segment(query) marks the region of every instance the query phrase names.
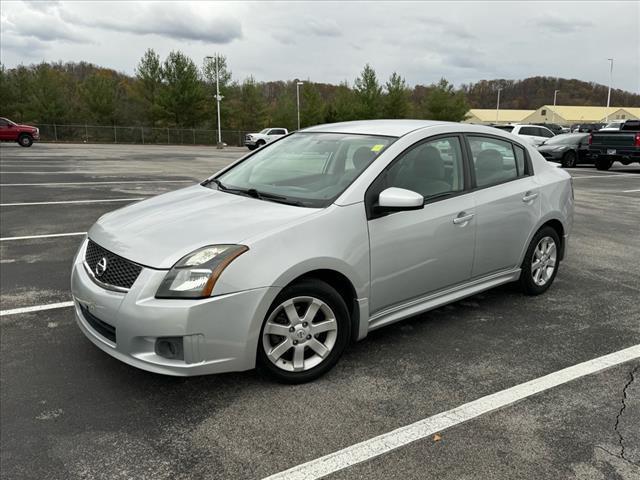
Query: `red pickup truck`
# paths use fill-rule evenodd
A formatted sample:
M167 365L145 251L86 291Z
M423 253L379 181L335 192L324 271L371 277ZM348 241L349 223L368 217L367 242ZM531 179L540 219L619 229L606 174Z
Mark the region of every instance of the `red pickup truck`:
M6 118L0 117L0 141L5 142L15 142L24 147L30 147L35 140L39 140L39 129L32 126L17 124Z

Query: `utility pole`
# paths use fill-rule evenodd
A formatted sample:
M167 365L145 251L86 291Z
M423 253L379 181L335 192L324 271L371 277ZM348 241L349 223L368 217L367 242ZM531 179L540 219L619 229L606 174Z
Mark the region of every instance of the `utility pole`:
M496 123L498 123L499 119L500 101L500 96L501 90L504 88L500 87L497 91L497 96L496 115Z
M604 120L608 123L610 100L612 83L612 79L613 63L614 59L612 58L607 59L610 63L610 73L608 90L607 103L606 120Z
M303 85L303 82L297 80L296 83L296 91L297 111L297 129L300 130L300 98L299 94L300 86Z
M557 94L560 90L554 90L554 95L553 104L554 110L553 108L552 123L555 123L555 108L556 104Z
M216 94L215 96L217 109L217 130L218 136L217 145L216 145L218 149L222 149L223 145L221 137L221 126L220 103L224 97L220 95L219 88L219 56L217 53L214 57L210 56L206 56L205 59L208 60L214 59L215 63Z

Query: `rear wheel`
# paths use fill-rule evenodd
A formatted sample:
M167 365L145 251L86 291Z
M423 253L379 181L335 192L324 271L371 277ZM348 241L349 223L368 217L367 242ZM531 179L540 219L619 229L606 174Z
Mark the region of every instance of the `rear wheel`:
M26 134L22 134L18 139L18 143L23 147L30 147L33 143L33 139L30 135Z
M572 168L576 166L577 162L576 153L572 151L568 151L570 152L565 153L562 159L561 163L562 167L567 168Z
M338 292L325 282L313 279L306 279L285 288L272 304L262 327L257 354L258 367L277 380L286 383L302 383L316 379L328 371L336 364L346 347L350 336L350 321L347 306Z
M612 167L613 161L609 159L599 157L599 158L596 159L595 164L597 170L608 170Z
M527 250L521 269L521 273L519 281L521 287L524 292L529 295L538 295L545 292L549 288L553 282L557 273L559 265L559 252L560 240L557 233L553 228L547 226L540 229L534 236Z

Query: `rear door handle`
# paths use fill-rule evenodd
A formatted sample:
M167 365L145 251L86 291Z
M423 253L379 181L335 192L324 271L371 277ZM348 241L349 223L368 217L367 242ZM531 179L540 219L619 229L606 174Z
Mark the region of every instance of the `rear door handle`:
M527 192L526 192L522 199L523 202L528 202L538 197L538 193L537 192L533 192L529 191Z
M474 216L474 214L472 213L461 212L458 216L453 219L453 223L457 225L464 224L465 224L471 220Z

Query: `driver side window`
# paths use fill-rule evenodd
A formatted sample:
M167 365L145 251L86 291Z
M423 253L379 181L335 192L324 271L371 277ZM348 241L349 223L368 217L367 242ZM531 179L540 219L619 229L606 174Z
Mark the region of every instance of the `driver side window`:
M425 199L442 194L460 191L464 188L462 154L460 142L457 137L450 137L417 144L404 153L387 172L387 187L397 187L413 191L423 195Z

